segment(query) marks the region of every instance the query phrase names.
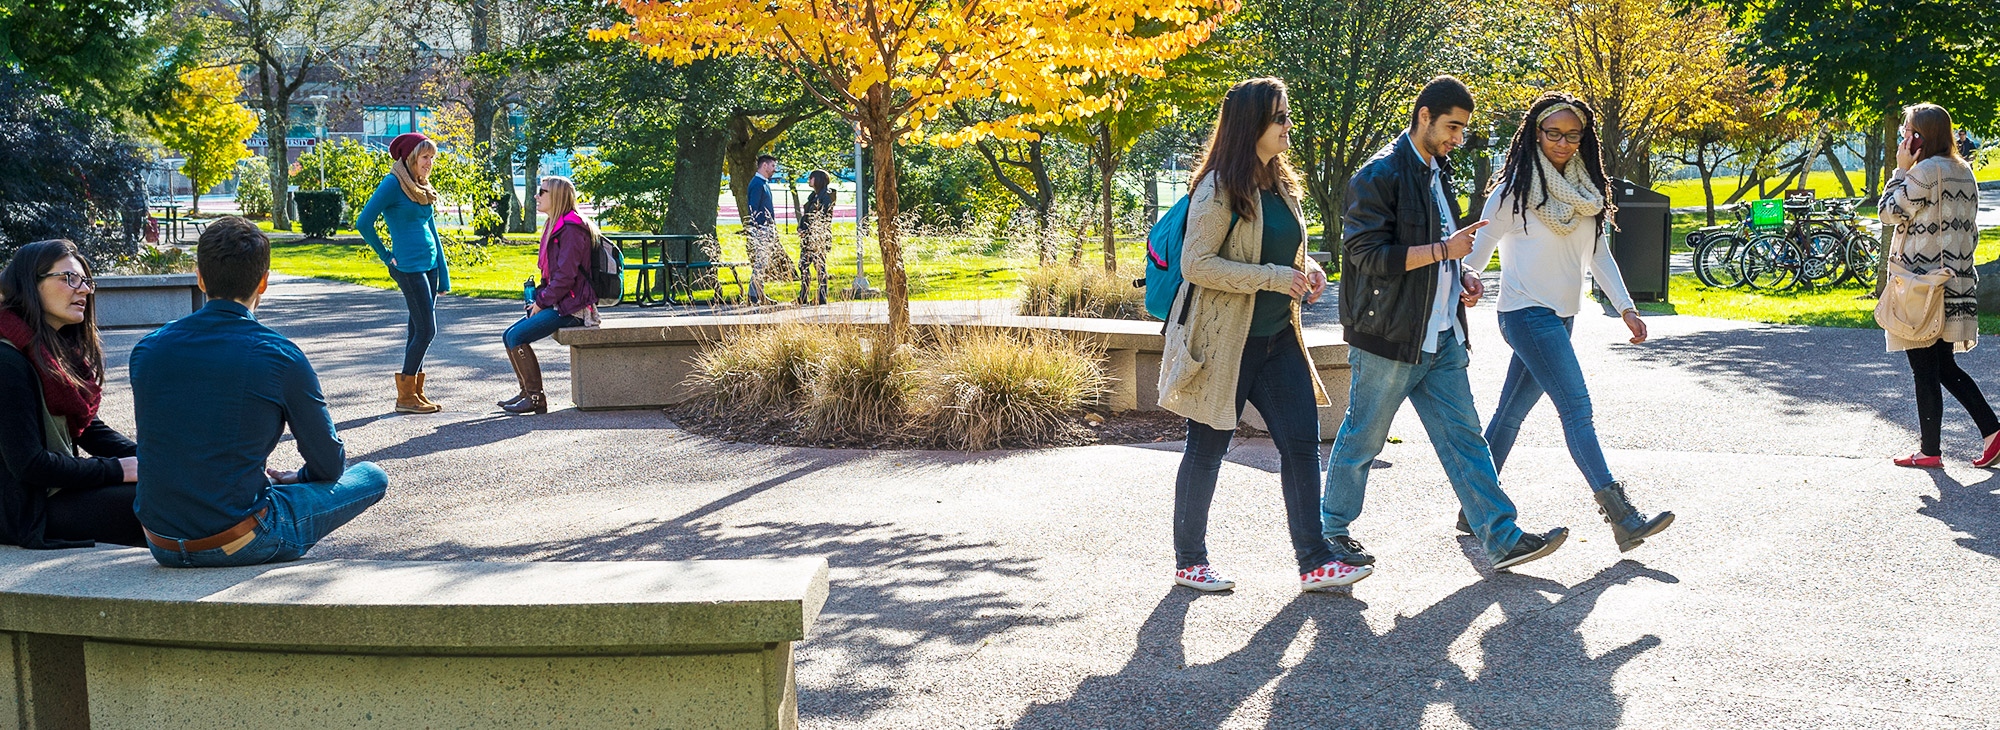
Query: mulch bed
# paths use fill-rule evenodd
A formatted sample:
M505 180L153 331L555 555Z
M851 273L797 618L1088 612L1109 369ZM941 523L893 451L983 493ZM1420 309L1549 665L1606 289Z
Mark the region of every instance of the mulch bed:
M699 435L734 442L807 447L861 449L919 449L936 447L914 437L844 436L818 439L803 431L789 413L777 410L750 412L738 410L722 411L700 402L688 402L665 408L662 412L677 426ZM1104 444L1129 444L1184 440L1186 436L1186 419L1166 411L1135 411L1106 414L1079 414L1073 429L1039 440L1006 441L999 448L1015 449ZM1101 422L1094 421L1091 416L1102 418Z

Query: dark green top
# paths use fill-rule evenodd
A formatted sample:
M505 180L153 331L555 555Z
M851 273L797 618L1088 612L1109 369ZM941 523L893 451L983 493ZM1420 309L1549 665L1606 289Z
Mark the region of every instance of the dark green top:
M1288 268L1294 266L1303 241L1302 227L1284 198L1275 192L1267 190L1262 192L1263 226L1261 264L1277 264ZM1256 296L1249 334L1254 337L1267 337L1283 331L1291 322L1292 297L1285 292L1259 291Z

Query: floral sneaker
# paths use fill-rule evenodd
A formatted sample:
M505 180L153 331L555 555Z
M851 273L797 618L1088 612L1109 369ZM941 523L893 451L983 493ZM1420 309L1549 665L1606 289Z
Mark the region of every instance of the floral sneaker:
M1327 563L1301 576L1301 589L1308 592L1328 588L1353 584L1372 574L1372 565L1355 566L1336 560Z
M1175 580L1177 584L1193 588L1197 590L1213 592L1233 589L1236 585L1234 581L1220 575L1209 564L1199 564L1186 568L1178 569L1175 574Z

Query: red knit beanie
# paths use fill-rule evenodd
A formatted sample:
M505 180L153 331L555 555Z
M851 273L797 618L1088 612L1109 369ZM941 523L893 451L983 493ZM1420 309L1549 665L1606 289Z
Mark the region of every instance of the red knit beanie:
M403 160L418 148L421 144L429 139L424 135L416 132L411 132L399 135L393 139L389 146L391 157L396 160Z

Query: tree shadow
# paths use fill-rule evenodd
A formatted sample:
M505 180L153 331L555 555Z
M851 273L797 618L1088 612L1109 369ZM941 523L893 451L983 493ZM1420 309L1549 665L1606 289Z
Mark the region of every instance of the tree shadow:
M2000 488L2000 478L1989 477L1973 484L1963 484L1940 468L1925 470L1938 488L1940 496L1920 495L1924 505L1918 513L1938 520L1955 531L1968 535L1955 540L1959 546L2000 559Z
M1116 674L1087 678L1067 700L1032 705L1014 728L1127 727L1193 729L1222 727L1251 697L1275 681L1267 728L1421 727L1427 706L1448 702L1462 720L1477 727L1518 727L1528 717L1534 726L1614 727L1622 716L1622 701L1610 688L1613 673L1661 640L1650 635L1592 658L1579 631L1604 589L1640 578L1677 583L1675 576L1626 560L1573 587L1539 578L1506 574L1468 585L1413 616L1399 617L1389 631L1378 636L1361 616L1368 604L1345 593L1300 594L1262 626L1244 647L1212 662L1188 666L1183 646L1186 616L1196 600L1229 600L1176 588L1163 596L1140 628L1134 654ZM1453 659L1474 659L1451 646L1495 606L1505 619L1482 634L1478 674L1469 678ZM1285 655L1308 633L1311 643L1296 666L1285 667Z
M841 459L831 454L801 459L795 468L673 517L643 520L593 535L496 546L449 540L418 548L369 552L366 548L341 557L412 560L524 560L547 561L689 560L824 557L833 572L829 596L798 656L800 672L810 674L817 657L865 672L844 671L800 693L800 714L805 717L865 718L891 701L903 679L937 652L970 650L985 638L1017 626L1055 625L1075 618L1050 614L1004 586L1036 580L1038 559L1009 554L993 541L969 542L952 535L907 529L890 521L764 521L740 524L714 519L718 512L807 476Z

